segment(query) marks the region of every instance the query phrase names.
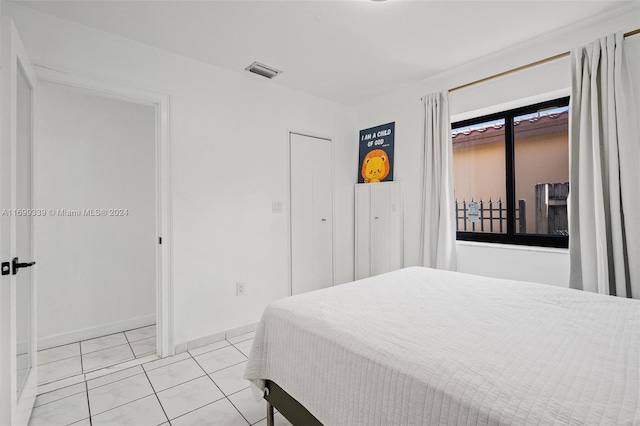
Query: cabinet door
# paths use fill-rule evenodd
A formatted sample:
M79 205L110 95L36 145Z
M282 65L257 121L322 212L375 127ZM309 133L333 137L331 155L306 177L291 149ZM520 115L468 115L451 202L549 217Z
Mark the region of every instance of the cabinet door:
M369 184L356 184L355 188L356 208L356 215L355 232L356 236L355 271L355 280L362 279L371 276L371 242L370 238L371 232L371 193L370 188L373 186Z
M392 221L390 215L390 185L382 184L371 184L371 233L370 237L371 243L371 275L377 275L391 270L391 225Z
M356 269L356 280L403 268L403 238L401 198L400 184L393 182L388 183L362 184L356 185L356 251L355 255Z
M389 216L388 222L389 228L389 267L388 271L396 270L402 268L404 264L403 257L403 221L401 201L401 187L399 183L389 184L388 214Z

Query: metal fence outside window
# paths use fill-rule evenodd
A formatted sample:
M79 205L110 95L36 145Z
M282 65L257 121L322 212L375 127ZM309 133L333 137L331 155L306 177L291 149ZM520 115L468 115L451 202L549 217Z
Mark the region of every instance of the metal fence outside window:
M500 197L496 202L490 198L487 202L481 199L478 201L479 209L477 222L470 222L468 214L470 202L476 202L473 198L469 201L465 200L459 201L455 199L456 223L456 230L466 232L506 233L507 221L507 211L506 204ZM526 233L526 200L522 199L518 201L515 220L516 220L516 227L519 233Z

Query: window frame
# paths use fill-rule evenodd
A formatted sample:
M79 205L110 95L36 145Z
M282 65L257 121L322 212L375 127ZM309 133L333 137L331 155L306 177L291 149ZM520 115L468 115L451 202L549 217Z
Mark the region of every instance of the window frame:
M569 248L569 236L561 235L524 234L516 233L515 214L516 209L515 158L514 118L523 115L529 114L544 109L569 106L570 97L567 96L521 107L459 121L452 123L450 131L457 128L470 126L500 119L505 119L505 165L507 229L507 233L494 233L463 231L456 231L456 240L532 246L562 248Z

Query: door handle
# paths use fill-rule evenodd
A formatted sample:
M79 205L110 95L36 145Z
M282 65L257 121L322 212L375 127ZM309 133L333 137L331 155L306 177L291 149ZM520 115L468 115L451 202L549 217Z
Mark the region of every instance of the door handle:
M16 275L18 271L19 270L17 269L30 267L36 264L36 262L35 261L31 262L20 263L18 257L16 257L12 259L12 275Z

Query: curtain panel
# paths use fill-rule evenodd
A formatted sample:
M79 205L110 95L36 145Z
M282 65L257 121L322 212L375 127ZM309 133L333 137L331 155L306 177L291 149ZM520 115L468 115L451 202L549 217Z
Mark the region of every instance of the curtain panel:
M571 53L572 79L570 134L570 177L571 185L569 199L570 262L570 286L577 289L625 297L640 298L640 164L640 140L638 136L630 80L624 57L624 36L620 33L601 38L590 44L576 49Z
M423 184L421 250L421 257L423 266L449 270L456 270L456 252L455 242L456 238L454 216L453 163L453 152L452 148L448 96L446 92L429 94L423 98L424 111L425 117L423 139Z

